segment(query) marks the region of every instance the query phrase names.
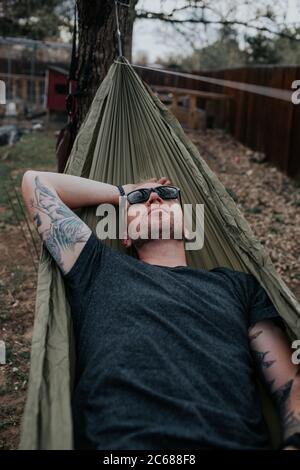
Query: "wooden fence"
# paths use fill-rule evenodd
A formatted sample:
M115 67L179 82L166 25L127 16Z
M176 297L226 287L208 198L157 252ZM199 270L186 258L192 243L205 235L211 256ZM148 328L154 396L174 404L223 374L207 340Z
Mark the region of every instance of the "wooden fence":
M295 178L300 177L300 105L274 98L263 96L250 92L238 90L218 85L209 84L184 77L169 75L150 70L137 69L142 78L150 85L169 86L223 93L233 97L233 108L230 114L227 128L235 138L255 151L264 152L268 161L273 163L285 173ZM197 75L203 75L216 78L292 91L291 87L294 80L300 80L300 67L276 66L260 66L244 68L230 69L213 72L193 72Z

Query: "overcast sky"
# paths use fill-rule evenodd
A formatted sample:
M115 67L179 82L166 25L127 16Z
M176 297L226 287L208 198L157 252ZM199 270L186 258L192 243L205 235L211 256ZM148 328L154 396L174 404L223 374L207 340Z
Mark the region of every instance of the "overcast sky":
M139 54L143 53L147 54L150 62L153 63L159 57L165 57L171 54L179 53L186 54L190 52L190 47L179 34L175 32L172 26L160 21L159 20L137 20L134 27L133 44L133 62ZM300 22L300 0L279 0L270 2L271 6L277 9L278 17L282 16L282 22L286 13L286 21L291 22ZM181 6L185 3L184 0L139 0L138 7L151 11L161 11L163 9L168 12L174 5ZM247 10L241 8L238 14L241 20L247 21L253 7L253 5L259 6L259 1L253 0ZM216 0L215 5L218 4L218 8L227 8L231 0ZM239 3L244 4L245 0L234 0ZM213 37L213 28L210 28L212 39Z

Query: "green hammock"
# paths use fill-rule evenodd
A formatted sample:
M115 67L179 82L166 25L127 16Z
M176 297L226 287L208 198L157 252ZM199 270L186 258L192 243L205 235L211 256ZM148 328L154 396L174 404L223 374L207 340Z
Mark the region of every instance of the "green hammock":
M112 66L97 92L87 115L79 131L66 167L66 173L114 184L137 182L144 177L168 176L174 184L181 188L183 203L205 203L205 242L202 250L186 252L190 266L210 269L217 266L226 266L233 269L251 273L260 281L284 320L291 338L300 336L300 305L276 272L270 259L256 238L226 190L200 156L196 148L187 137L176 119L143 82L124 58L120 57ZM20 449L73 449L71 408L70 404L75 357L70 308L66 300L63 281L59 270L45 248L43 248L38 277L36 308L31 357L31 367L28 394L22 424ZM264 411L270 430L270 437L275 448L280 444L278 421L270 400L260 384ZM94 207L82 209L79 214L94 231L97 221ZM118 240L111 244L120 249Z

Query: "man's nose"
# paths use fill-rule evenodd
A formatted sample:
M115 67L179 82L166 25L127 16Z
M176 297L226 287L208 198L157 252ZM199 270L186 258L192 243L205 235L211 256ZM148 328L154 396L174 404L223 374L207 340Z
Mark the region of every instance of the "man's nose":
M162 200L158 194L156 192L152 191L149 198L147 202L147 205L151 205L153 203L158 203L162 202Z

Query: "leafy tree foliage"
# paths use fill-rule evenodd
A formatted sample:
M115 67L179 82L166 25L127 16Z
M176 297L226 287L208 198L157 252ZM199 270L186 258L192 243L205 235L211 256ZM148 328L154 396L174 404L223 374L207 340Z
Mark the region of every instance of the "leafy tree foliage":
M55 39L59 37L60 33L60 29L62 26L69 28L71 23L72 9L72 2L69 0L0 0L0 27L1 35L17 37L20 36L38 40L51 39Z

